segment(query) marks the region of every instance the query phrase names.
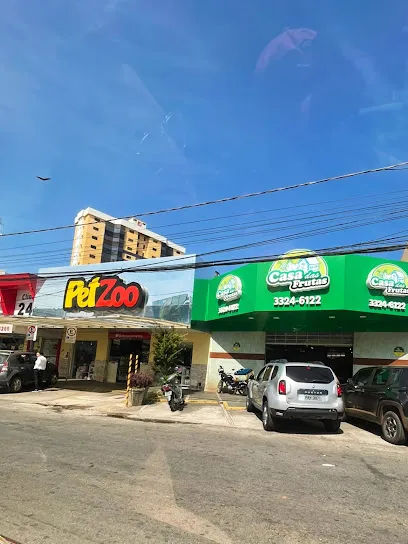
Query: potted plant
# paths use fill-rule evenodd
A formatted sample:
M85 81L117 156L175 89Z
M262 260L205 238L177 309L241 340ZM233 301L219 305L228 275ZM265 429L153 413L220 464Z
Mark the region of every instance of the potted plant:
M154 363L154 369L158 376L165 380L170 375L174 373L176 366L182 363L183 342L184 336L172 328L158 328L153 334L152 342L154 349L153 359Z
M137 372L132 374L130 380L129 403L130 406L139 406L143 404L146 400L149 388L153 383L153 377L149 374L141 372Z

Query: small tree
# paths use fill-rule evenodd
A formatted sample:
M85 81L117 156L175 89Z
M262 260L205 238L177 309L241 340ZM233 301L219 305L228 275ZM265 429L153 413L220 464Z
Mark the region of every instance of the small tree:
M182 341L183 343L184 336L176 331L172 328L158 328L153 334L152 342L154 349L154 354L153 358L154 364L154 370L163 377L167 377L173 373L176 366L182 362L181 354L183 350Z

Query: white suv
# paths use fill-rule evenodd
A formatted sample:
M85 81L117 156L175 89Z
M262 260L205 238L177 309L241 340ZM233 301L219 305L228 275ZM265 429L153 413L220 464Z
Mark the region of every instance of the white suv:
M310 419L322 421L327 431L335 433L339 431L344 412L344 406L341 387L333 371L322 363L316 362L312 363L294 362L289 363L285 360L279 360L268 363L249 384L246 405L247 411L251 413L255 409L262 410L262 418L263 426L266 431L275 430L280 420L287 419Z

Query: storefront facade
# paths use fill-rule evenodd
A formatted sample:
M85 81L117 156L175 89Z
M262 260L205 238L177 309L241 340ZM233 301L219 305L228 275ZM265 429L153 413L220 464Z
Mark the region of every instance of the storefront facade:
M133 370L151 371L153 360L152 335L157 327L173 327L184 335L183 378L185 385L204 387L205 371L209 350L209 334L190 330L194 274L194 269L178 271L158 271L161 267L169 265L174 257L141 261L105 263L93 266L91 275L89 265L70 267L39 269L32 295L32 308L23 315L0 316L0 326L11 326L22 331L24 349L42 349L46 357L58 363L60 377L70 379L86 379L100 381L126 383L130 360ZM27 340L28 328L34 325L37 330L35 340L29 344ZM185 256L182 263L194 264L195 256ZM22 343L12 349L23 348Z
M215 389L218 379L218 368L220 364L229 371L243 367L260 368L267 360L282 358L292 361L321 361L333 368L340 379L346 379L362 366L374 364L408 364L408 263L355 255L320 257L307 250L289 252L274 262L245 265L222 276L207 280L197 279L195 283L192 328L212 333L206 377L206 389Z

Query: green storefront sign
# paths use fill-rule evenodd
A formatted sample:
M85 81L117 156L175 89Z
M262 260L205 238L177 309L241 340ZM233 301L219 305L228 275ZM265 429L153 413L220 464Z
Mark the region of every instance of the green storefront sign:
M405 330L408 326L408 314L405 300L408 300L408 263L390 261L358 255L321 257L308 250L297 250L286 253L277 261L255 264L248 264L222 276L208 280L195 280L192 321L195 328L207 330L323 331Z

